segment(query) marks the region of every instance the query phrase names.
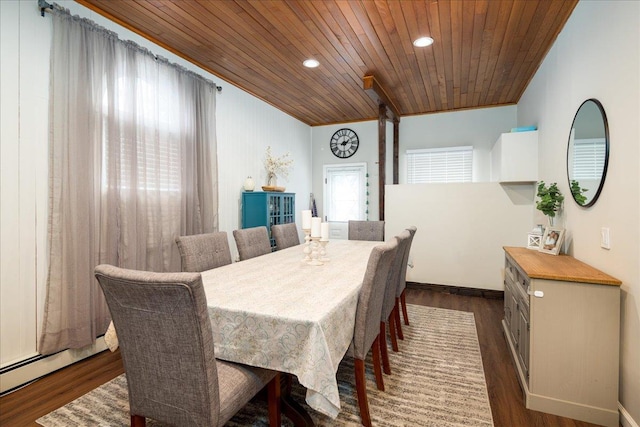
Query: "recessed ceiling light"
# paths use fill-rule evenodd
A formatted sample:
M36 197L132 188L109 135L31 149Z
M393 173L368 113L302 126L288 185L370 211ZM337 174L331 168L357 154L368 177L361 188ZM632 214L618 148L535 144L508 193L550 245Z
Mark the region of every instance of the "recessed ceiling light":
M308 59L303 62L303 65L308 68L314 68L319 66L319 62L317 60L313 59Z
M430 37L421 37L415 40L414 39L413 45L417 47L425 47L430 45L434 43L434 40Z

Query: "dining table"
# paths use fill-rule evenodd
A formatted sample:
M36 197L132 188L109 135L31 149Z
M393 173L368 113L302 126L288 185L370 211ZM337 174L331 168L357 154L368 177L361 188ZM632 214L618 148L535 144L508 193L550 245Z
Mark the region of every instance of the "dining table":
M352 341L358 297L372 248L381 242L345 240L331 240L326 246L326 253L321 265L312 265L305 259L304 244L288 248L202 272L202 279L214 336L216 358L291 374L306 388L306 402L312 408L333 418L340 412L340 399L336 375L339 364L345 355Z

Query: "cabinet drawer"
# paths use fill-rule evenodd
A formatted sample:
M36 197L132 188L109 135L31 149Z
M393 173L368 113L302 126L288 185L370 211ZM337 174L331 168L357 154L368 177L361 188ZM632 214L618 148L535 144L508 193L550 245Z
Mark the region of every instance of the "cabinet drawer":
M517 296L515 293L513 284L509 281L505 280L504 303L505 322L506 322L508 326L511 326L514 321L514 317L517 312Z
M505 279L513 284L515 289L516 289L522 300L528 307L529 301L529 297L528 293L530 282L530 278L523 273L516 265L514 261L508 256L505 259Z

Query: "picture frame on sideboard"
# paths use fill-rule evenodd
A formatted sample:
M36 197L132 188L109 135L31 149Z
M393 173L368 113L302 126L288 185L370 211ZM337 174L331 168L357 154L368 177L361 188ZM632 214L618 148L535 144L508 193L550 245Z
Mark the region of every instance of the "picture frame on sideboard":
M544 232L539 246L538 251L554 255L558 255L560 252L564 238L565 232L564 228L551 227L547 227Z

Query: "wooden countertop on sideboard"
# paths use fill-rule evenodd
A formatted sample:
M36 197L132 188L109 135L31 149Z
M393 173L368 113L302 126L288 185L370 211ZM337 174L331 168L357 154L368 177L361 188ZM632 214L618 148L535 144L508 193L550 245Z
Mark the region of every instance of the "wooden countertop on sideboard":
M511 256L530 278L598 284L617 286L621 285L621 281L595 268L568 255L553 255L540 252L522 247L509 247L505 246L503 248L507 254Z

